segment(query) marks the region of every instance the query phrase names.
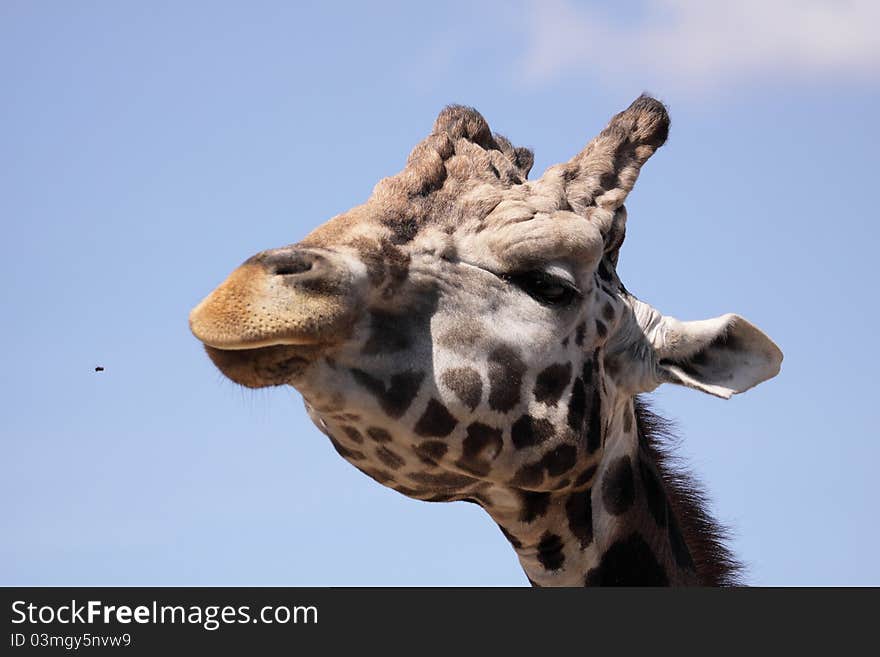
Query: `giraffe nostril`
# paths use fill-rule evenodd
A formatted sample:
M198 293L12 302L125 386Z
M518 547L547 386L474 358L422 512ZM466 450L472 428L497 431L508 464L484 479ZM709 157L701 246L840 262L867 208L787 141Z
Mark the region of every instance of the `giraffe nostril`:
M281 276L291 275L303 273L310 270L312 267L312 262L302 261L293 262L279 265L274 268L274 274Z
M262 252L248 261L261 265L272 275L285 276L298 275L312 270L318 258L315 254L302 250L286 248Z

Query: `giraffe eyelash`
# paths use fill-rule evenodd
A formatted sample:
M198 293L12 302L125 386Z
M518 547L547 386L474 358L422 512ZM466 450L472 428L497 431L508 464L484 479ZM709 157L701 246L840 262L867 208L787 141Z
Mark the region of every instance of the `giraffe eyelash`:
M580 290L571 283L561 278L540 270L527 271L509 274L504 274L499 276L502 280L515 285L537 301L545 305L556 307L565 307L570 305L574 300L582 297Z

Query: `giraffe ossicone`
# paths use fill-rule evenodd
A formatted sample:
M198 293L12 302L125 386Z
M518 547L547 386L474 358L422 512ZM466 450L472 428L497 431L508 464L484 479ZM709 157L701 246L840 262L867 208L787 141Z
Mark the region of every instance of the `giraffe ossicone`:
M298 243L253 255L190 313L190 327L218 368L232 380L249 387L292 385L302 394L310 417L340 455L371 478L410 497L430 501L468 500L483 506L513 546L530 581L536 585L647 584L727 584L735 581L735 565L695 493L668 469L649 414L636 397L668 382L728 398L778 374L783 354L761 330L736 314L688 323L667 316L627 292L615 270L626 229L625 200L646 160L666 141L669 119L664 105L644 95L613 119L580 153L530 182L533 154L494 133L474 109L453 105L441 111L429 136L414 148L402 172L379 182L365 203L329 220Z

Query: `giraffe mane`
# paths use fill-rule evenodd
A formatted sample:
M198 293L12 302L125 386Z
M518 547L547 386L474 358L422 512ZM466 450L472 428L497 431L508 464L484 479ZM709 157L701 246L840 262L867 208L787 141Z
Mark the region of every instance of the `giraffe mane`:
M674 426L672 422L654 413L644 396L637 396L633 399L640 446L656 465L665 487L671 509L680 526L683 537L693 559L700 585L714 587L743 585L742 579L745 567L734 555L728 546L731 531L711 516L709 509L709 499L704 488L686 468L683 458L673 453L680 439L674 432Z

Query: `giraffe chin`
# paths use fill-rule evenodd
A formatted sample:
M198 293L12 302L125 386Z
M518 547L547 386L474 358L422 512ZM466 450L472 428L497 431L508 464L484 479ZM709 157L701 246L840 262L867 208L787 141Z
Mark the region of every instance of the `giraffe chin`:
M259 388L283 385L293 385L303 374L313 360L309 353L313 348L289 345L278 345L247 349L228 350L204 345L207 354L216 367L228 378L236 383L249 388Z

